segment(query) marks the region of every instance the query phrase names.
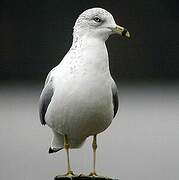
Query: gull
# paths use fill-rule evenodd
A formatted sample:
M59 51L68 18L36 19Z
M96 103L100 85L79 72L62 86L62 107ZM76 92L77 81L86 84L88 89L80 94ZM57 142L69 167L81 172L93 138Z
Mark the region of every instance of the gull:
M70 165L69 149L80 148L88 136L93 136L92 149L93 147L93 168L90 174L92 176L97 176L95 164L96 164L97 135L109 127L118 110L118 91L115 82L111 76L109 67L108 52L105 43L109 36L116 33L123 36L130 37L129 32L124 28L116 24L112 15L104 9L100 8L90 8L92 9L85 10L76 20L73 30L73 41L70 49L59 64L50 71L46 79L45 84L40 97L39 104L39 112L41 124L43 125L47 124L52 130L53 134L53 138L49 149L49 153L53 153L65 148L67 155L67 171L66 175L70 176L74 175Z

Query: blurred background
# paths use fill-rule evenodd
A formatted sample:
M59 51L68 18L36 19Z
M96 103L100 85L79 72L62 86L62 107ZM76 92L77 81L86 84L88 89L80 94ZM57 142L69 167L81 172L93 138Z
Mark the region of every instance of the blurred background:
M72 28L78 15L88 8L101 7L112 13L117 23L127 28L131 34L131 40L113 35L107 42L110 60L110 66L111 72L118 85L121 107L117 117L107 131L99 135L99 145L97 161L97 169L99 174L112 176L121 180L175 180L179 179L179 98L179 39L178 35L179 29L179 2L175 0L126 1L102 0L91 1L79 0L72 1L64 0L46 0L42 1L22 0L17 1L3 0L0 7L0 113L0 179L31 180L37 179L50 180L56 175L64 173L66 166L66 156L64 151L51 155L47 153L51 140L51 132L49 128L41 126L38 115L38 101L47 73L60 62L72 44ZM73 169L77 173L90 173L92 165L91 137L80 150L73 150L71 156Z

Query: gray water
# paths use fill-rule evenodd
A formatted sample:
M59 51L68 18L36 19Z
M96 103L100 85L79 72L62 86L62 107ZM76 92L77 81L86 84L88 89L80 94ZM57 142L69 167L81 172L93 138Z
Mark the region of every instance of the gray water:
M98 136L97 167L98 174L111 176L123 180L179 180L179 84L173 83L141 83L119 83L120 103L121 107L117 117L106 131ZM41 127L38 115L38 102L41 86L14 84L9 85L1 85L0 92L0 161L0 180L7 180L11 179L18 180L52 180L55 175L64 173L66 168L66 155L64 151L51 155L47 154L51 139L51 131L47 126ZM91 138L88 138L82 149L71 150L71 162L75 173L82 173L87 174L91 171L92 163L92 159Z

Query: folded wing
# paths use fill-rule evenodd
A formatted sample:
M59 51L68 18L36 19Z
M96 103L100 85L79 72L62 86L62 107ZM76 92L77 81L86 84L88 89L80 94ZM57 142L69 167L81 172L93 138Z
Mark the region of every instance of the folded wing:
M118 90L116 84L112 78L112 91L113 105L114 115L113 116L114 118L117 113L119 104L118 94Z
M41 124L44 125L46 124L45 119L45 115L47 111L47 109L50 103L54 92L53 84L53 80L51 77L50 80L48 75L47 79L48 77L48 82L46 79L46 83L40 97L39 104L39 112Z

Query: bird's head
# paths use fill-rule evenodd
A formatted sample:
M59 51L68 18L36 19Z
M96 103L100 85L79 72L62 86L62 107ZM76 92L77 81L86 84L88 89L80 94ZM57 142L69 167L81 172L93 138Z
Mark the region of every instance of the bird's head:
M107 11L101 8L93 8L85 11L80 15L76 21L74 28L73 36L83 37L84 36L95 38L100 38L104 40L108 40L107 39L110 35L115 33L123 36L130 37L130 35L128 31L123 27L120 26L116 24L114 19L112 15Z

